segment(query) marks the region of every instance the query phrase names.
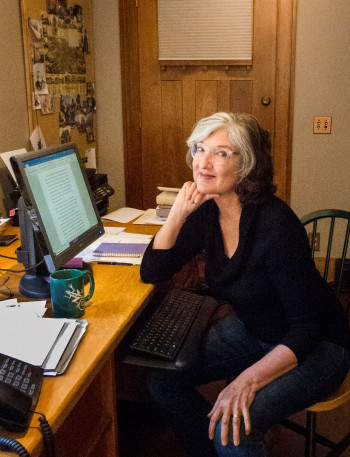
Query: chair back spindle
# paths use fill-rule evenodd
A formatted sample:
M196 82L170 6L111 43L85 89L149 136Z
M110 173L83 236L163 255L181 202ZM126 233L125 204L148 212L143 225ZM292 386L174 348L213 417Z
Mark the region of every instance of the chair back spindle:
M344 241L342 248L342 253L339 260L340 265L336 280L335 285L337 298L341 294L344 289L343 283L345 267L347 259L347 253L349 244L350 232L350 212L339 210L327 209L329 210L322 210L310 213L300 219L304 226L311 224L311 253L313 260L315 257L315 242L317 234L318 222L323 219L329 219L329 225L327 247L324 263L323 277L327 282L330 268L330 264L332 257L332 250L335 231L335 227L336 221L347 220L347 224L345 232ZM322 236L326 238L327 230L326 234Z

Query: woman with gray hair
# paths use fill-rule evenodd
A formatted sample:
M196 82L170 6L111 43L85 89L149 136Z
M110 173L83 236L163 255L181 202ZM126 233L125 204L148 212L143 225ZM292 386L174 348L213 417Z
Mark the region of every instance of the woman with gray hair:
M350 359L350 338L345 314L314 265L305 229L288 205L275 196L269 133L262 128L253 116L244 114L217 113L198 121L188 141L187 161L192 168L194 181L183 185L165 223L147 249L141 265L141 277L144 282L157 283L167 280L197 254L204 251L206 256L205 279L210 294L232 305L233 312L213 322L203 337L195 366L184 372L151 371L148 380L148 390L152 400L183 441L191 457L220 456L258 457L267 456L263 437L268 429L282 419L323 399L339 386L348 372ZM205 383L226 378L233 379L219 395L212 408L194 387Z

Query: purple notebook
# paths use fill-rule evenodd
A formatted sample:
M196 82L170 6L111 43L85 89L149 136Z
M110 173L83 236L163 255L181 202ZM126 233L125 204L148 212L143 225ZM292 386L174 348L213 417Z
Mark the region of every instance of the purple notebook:
M112 243L104 242L99 245L92 253L96 256L101 256L122 257L141 257L144 253L148 245L147 243Z

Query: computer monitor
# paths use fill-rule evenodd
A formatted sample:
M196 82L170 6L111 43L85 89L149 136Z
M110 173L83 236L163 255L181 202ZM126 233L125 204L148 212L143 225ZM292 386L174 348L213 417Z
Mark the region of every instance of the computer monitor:
M11 157L11 164L15 174L21 195L18 206L21 241L21 246L17 251L17 260L24 265L26 271L20 282L19 290L22 295L34 298L48 298L51 294L48 280L49 274L60 268L104 233L104 229L95 204L85 172L80 162L76 144L69 143L60 146Z

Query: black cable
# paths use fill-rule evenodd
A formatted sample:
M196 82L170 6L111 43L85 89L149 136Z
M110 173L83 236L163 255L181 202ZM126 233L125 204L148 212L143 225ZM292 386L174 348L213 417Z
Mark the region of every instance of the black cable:
M0 268L0 271L3 271L16 273L20 273L24 272L29 271L34 268L38 267L40 265L44 262L44 259L42 260L36 264L32 266L21 270L17 270L7 269Z
M47 457L55 457L54 435L53 434L52 430L44 414L37 412L34 414L38 414L42 417L39 417L40 426L43 437Z
M18 456L23 457L30 457L30 455L26 449L17 441L16 440L2 437L0 437L0 451L11 452L15 452Z
M0 257L7 258L8 259L17 260L17 257L11 257L0 254Z
M37 412L33 413L40 415L39 420L45 448L46 452L46 457L55 457L54 435L50 426L44 414ZM22 444L15 440L10 438L0 437L0 451L17 453L16 454L21 457L30 457L29 453Z

